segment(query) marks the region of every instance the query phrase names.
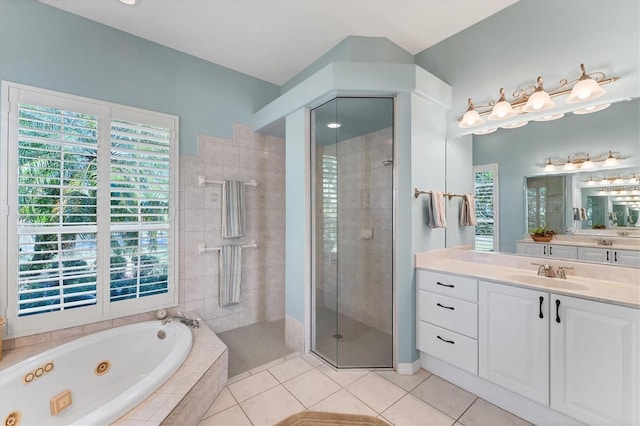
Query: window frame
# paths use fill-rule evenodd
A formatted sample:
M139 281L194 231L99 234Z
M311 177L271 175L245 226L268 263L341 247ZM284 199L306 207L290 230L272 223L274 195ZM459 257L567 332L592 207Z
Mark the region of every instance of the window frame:
M178 302L179 258L179 117L171 115L6 81L1 81L0 91L2 97L0 104L0 190L0 234L7 237L0 245L0 316L7 318L7 338L13 338L152 311L156 309L176 306ZM16 283L18 267L18 222L17 175L18 143L18 106L21 102L95 115L98 117L98 150L97 157L99 174L97 188L97 278L96 303L69 310L49 312L36 315L18 316L18 293ZM168 266L168 292L162 294L110 302L110 266L110 243L111 223L109 219L111 203L111 128L113 119L122 119L169 129L170 163L169 167Z
M477 165L473 167L473 179L474 197L477 201L476 192L476 174L486 172L493 172L493 190L492 194L493 202L493 252L498 252L500 244L499 225L499 169L497 163L490 163L492 164ZM473 249L476 249L476 231L474 231ZM477 230L477 226L474 228Z

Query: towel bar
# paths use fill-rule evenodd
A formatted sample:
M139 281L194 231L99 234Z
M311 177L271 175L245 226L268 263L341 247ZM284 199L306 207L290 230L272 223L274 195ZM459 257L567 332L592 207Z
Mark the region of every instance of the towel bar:
M201 254L210 251L220 251L222 247L215 247L207 248L205 244L204 243L200 243L199 245L198 243L198 250L199 254ZM245 245L242 245L242 248L257 248L257 244L256 241L252 240L249 244Z
M224 181L214 180L207 180L205 176L199 174L198 178L198 182L199 186L204 186L207 184L217 184L221 185L225 182ZM247 186L256 187L257 187L257 181L255 180L251 180L243 183Z

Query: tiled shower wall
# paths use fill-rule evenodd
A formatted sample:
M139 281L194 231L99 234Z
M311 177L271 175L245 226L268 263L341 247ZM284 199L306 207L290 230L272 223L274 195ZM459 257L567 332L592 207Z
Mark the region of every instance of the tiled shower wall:
M198 313L215 333L263 321L273 321L284 317L285 271L285 139L254 133L249 126L235 124L233 140L204 135L198 136L198 155L180 155L180 308ZM221 184L207 184L204 188L198 185L198 175L205 175L207 180L257 180L257 188L246 186L247 228L246 237L235 239L221 239ZM208 247L218 247L222 244L248 244L254 239L258 248L242 249L244 280L242 290L242 303L220 308L218 296L218 270L219 252L215 251L199 254L198 245L203 243Z
M392 311L393 243L392 226L393 196L392 165L384 166L382 161L393 158L392 129L388 128L344 141L338 144L319 148L319 154L338 155L338 236L337 255L324 254L323 267L317 271L317 298L322 298L326 307L332 310L336 310L336 298L339 313L376 328L388 334L392 334ZM361 231L372 231L372 238L362 238ZM320 240L316 246L317 253L322 256L323 246ZM316 205L317 218L322 218L321 206ZM317 184L321 186L321 176L319 176Z

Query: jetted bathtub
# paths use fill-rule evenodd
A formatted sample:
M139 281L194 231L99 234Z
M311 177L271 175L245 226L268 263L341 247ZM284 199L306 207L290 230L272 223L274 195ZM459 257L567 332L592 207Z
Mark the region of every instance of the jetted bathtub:
M175 373L189 354L192 344L192 333L188 327L178 322L173 322L163 325L158 321L150 321L115 328L89 335L53 348L18 363L0 372L0 425L104 425L113 422L143 401Z

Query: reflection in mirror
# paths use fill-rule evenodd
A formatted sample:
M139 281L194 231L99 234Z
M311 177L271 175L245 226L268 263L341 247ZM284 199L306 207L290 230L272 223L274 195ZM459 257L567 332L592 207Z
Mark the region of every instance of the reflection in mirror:
M526 177L526 196L527 226L528 232L532 232L536 228L544 227L548 230L552 230L557 234L564 234L565 225L565 176L553 175L555 176L544 176Z

